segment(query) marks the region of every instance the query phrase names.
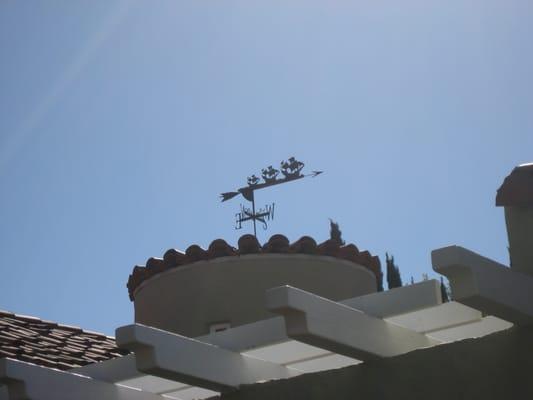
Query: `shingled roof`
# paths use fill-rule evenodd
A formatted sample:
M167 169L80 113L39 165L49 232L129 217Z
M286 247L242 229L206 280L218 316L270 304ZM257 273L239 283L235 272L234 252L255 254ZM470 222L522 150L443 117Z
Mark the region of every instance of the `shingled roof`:
M7 357L51 368L62 370L68 370L76 367L120 357L130 352L117 348L114 338L98 333L85 331L80 328L43 320L33 317L18 315L0 310L0 358Z
M188 247L183 253L175 249L168 249L162 258L151 258L146 261L146 266L135 266L127 284L130 300L134 301L134 292L139 285L146 280L164 271L199 261L212 259L220 257L238 256L254 254L271 254L275 253L292 254L305 254L335 257L356 263L365 267L374 273L379 288L382 283L382 273L379 257L373 256L367 251L360 251L354 244L342 245L330 239L318 244L312 237L304 236L291 244L286 236L279 234L274 234L262 247L254 235L247 234L240 237L238 241L238 248L231 247L224 239L215 239L206 250L195 244Z

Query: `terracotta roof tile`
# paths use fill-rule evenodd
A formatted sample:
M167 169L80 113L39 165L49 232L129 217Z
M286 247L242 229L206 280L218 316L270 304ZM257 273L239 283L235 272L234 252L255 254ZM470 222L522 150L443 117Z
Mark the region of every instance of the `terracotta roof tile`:
M274 234L269 240L262 248L263 252L268 253L288 253L290 248L290 244L288 238L283 235L279 234Z
M206 250L195 244L188 247L184 253L174 249L167 250L162 258L152 258L148 259L145 266L135 266L129 278L127 285L130 298L133 302L135 289L144 281L161 272L199 261L212 259L220 257L237 256L252 254L276 253L297 254L313 254L340 258L364 266L374 273L379 287L382 279L381 265L378 256L373 256L367 251L360 251L354 244L350 244L341 246L333 240L328 240L318 245L315 240L308 236L304 236L295 242L291 244L286 236L278 234L274 235L261 247L255 236L247 234L240 237L238 241L238 248L231 247L224 239L215 239Z
M315 240L308 236L304 236L298 240L290 246L290 250L295 253L310 254L318 254L318 246Z
M261 246L259 242L255 236L250 234L247 234L240 237L238 241L239 254L243 255L250 254L255 254L261 252Z
M187 263L195 262L196 261L205 260L207 259L207 255L206 251L199 246L197 245L191 245L186 249L185 254L187 258L186 259Z
M0 358L7 357L62 370L66 370L92 363L119 357L129 353L117 347L114 339L105 335L96 332L84 331L78 327L58 324L54 322L41 320L35 317L21 316L5 311L0 310Z

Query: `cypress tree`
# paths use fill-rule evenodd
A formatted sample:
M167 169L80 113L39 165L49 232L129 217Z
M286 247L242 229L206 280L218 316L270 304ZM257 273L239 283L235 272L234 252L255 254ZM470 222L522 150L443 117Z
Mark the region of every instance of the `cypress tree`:
M450 300L448 294L448 292L443 280L443 278L441 275L440 280L440 291L441 289L442 302L449 302Z
M340 246L344 246L345 242L342 238L342 233L339 227L339 224L335 222L330 218L330 240ZM383 291L383 276L381 273L381 264L379 264L379 276L376 277L377 281L377 291Z
M342 233L339 227L339 224L330 219L330 239L340 246L344 245L346 243L345 242L342 238Z
M402 282L399 269L394 262L394 256L389 257L388 253L386 253L386 258L387 278L388 288L390 289L402 286Z

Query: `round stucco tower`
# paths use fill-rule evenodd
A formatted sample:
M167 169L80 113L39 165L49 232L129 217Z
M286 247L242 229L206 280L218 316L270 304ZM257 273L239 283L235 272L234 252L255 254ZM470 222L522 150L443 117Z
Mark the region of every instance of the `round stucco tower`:
M145 267L135 267L128 283L130 298L134 301L135 313L135 322L192 337L200 336L216 330L245 324L276 316L265 309L265 290L282 285L290 285L336 301L375 292L381 278L379 259L366 252L359 252L354 245L340 247L331 241L327 241L318 246L312 238L305 237L292 244L282 235L275 235L261 248L253 235L244 235L239 241L239 249L232 248L223 240L214 240L206 252L196 245L190 246L184 254L172 249L166 252L163 259L149 259Z

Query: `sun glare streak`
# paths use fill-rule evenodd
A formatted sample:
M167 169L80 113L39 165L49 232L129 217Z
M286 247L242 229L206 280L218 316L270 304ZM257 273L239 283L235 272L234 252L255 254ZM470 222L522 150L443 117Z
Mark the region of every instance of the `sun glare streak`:
M86 41L80 48L78 52L67 65L63 72L56 82L37 104L27 115L19 125L7 138L0 148L0 175L4 173L7 169L7 165L20 149L29 139L39 124L50 110L58 101L71 84L77 79L89 63L91 58L119 25L126 16L133 3L126 1L120 1L109 12L103 19L95 31L88 37Z

